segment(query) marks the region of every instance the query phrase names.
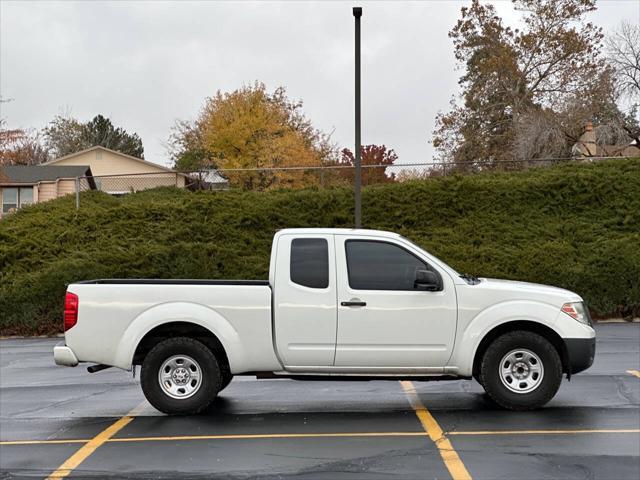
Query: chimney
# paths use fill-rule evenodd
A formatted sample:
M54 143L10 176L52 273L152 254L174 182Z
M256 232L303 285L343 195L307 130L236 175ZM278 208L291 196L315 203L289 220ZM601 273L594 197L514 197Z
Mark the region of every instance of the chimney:
M576 144L577 149L582 157L593 157L597 155L596 133L592 122L586 122L583 133Z

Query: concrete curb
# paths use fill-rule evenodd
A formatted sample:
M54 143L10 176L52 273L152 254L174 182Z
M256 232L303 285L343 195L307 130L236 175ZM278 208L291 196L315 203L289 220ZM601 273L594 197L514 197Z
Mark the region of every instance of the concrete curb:
M28 336L0 336L0 340L15 339L39 339L60 338L64 338L64 334L60 333L62 334L50 335Z
M618 323L640 323L640 318L634 318L630 320L626 320L621 318L616 318L612 319L608 319L596 320L593 322L601 324Z

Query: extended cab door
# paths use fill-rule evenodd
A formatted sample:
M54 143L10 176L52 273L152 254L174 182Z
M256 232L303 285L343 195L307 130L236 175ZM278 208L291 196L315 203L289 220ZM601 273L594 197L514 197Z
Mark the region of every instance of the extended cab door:
M307 366L327 367L333 365L335 352L337 317L335 255L333 244L333 235L312 234L280 235L277 246L274 295L275 339L277 354L286 367Z
M335 367L377 367L381 372L388 368L402 369L411 372L421 369L443 368L451 355L455 337L457 317L457 305L455 289L452 279L446 272L429 263L411 243L393 239L359 236L335 235L338 287L338 328ZM419 290L415 283L417 270L429 270L435 272L440 280L441 287L436 291Z

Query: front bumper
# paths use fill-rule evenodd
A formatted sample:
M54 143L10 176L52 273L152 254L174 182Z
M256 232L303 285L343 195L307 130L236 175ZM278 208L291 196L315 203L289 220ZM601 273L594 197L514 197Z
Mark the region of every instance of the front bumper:
M53 355L54 353L54 360L57 365L74 367L78 365L79 362L75 354L72 349L65 345L64 342L59 342L54 348Z
M568 360L569 371L567 373L569 376L576 373L583 371L590 367L593 363L595 356L596 341L595 337L590 338L564 338Z

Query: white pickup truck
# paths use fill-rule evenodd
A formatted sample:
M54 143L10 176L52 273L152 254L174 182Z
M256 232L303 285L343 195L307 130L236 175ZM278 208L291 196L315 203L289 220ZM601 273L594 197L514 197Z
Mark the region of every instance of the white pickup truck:
M595 332L583 300L573 292L549 286L460 275L448 265L400 235L383 231L336 229L288 229L277 232L273 241L268 281L184 280L94 280L70 284L66 295L64 316L65 342L53 348L56 364L74 367L81 362L92 362L89 372L113 366L130 371L141 364L141 386L148 401L159 410L172 414L191 414L204 410L236 374L265 377L352 379L356 376L374 379L476 379L494 401L507 409L522 410L541 407L556 394L562 379L590 367L595 355Z

